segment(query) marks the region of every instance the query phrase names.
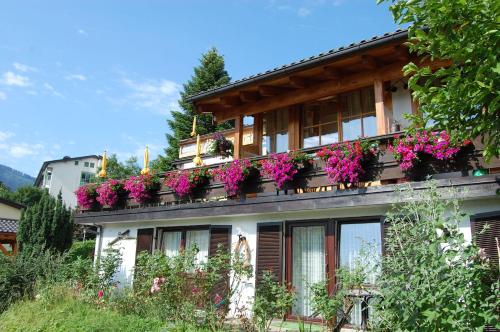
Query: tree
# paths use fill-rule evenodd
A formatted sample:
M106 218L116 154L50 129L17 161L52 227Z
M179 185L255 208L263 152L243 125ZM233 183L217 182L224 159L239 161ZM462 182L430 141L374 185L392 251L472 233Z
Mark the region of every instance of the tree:
M413 95L419 103L423 116L424 124L431 119L435 127L445 129L454 133L457 139L469 139L479 137L484 137L485 148L484 153L487 158L500 155L500 111L500 65L498 57L500 46L500 32L498 22L498 14L500 10L500 2L493 0L476 0L472 1L462 0L444 1L438 0L414 1L400 0L378 0L378 2L392 2L391 8L396 24L409 24L409 51L435 59L451 60L451 66L433 72L427 67L411 63L404 68L405 74L413 75L409 81L409 87L414 91Z
M137 162L137 157L132 156L124 162L118 161L116 154L111 154L107 160L107 164L106 171L107 175L106 178L111 179L123 179L127 178L131 176L140 174L141 168ZM102 167L99 167L97 171L99 173Z
M438 191L435 184L431 182L429 187L423 191L414 191L409 188L401 193L400 202L394 205L386 220L387 229L384 246L386 253L382 259L382 272L377 281L381 300L375 308L375 317L373 321L378 329L385 331L472 331L479 330L487 324L494 326L498 324L497 307L499 291L498 270L494 271L487 261L481 257L481 252L475 244L468 244L458 226L465 218L459 207L457 192L451 191L443 194ZM497 279L492 283L486 281Z
M189 138L192 130L192 124L195 113L193 106L187 99L191 95L217 87L226 84L230 82L230 78L226 70L223 56L218 53L217 49L213 48L203 55L200 60L200 65L194 68L194 74L188 82L183 85L183 91L181 91L181 98L179 101L180 110L176 111L172 111L172 119L168 119L167 123L172 133L167 133L166 138L169 146L165 149L165 156L161 156L153 162L153 169L162 170L168 170L172 168L172 162L178 158L180 140ZM230 128L227 123L216 126L213 122L212 116L207 114L197 116L197 130L200 135L214 132L218 130Z
M31 206L38 202L42 196L43 190L37 187L31 186L25 186L17 188L17 190L13 192L7 188L0 185L0 197L13 201L26 206Z
M46 249L62 252L71 247L73 228L73 221L71 211L63 204L61 192L55 200L47 191L43 191L40 200L33 205L26 208L22 213L18 229L17 237L20 251L29 254L38 250Z

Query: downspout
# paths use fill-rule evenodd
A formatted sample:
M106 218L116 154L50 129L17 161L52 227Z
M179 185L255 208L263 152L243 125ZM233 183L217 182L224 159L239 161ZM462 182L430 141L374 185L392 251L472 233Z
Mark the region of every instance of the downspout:
M94 226L97 227L98 231L97 230L98 240L96 248L97 252L95 257L94 264L98 264L100 261L102 245L103 231L102 225L98 225L94 223Z

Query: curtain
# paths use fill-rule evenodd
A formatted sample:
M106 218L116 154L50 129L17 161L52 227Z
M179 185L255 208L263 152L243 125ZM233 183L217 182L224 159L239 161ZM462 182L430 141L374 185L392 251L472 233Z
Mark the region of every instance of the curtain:
M178 255L180 250L181 242L182 232L178 231L174 231L174 232L169 231L167 232L163 232L162 235L162 248L166 256L171 257Z
M294 304L292 313L301 316L311 316L313 313L310 300L311 296L310 286L315 283L325 280L325 247L324 243L325 235L325 231L324 226L310 226L306 227L293 227L292 236L293 267L292 284L296 291L296 300Z
M381 225L378 221L371 223L341 224L340 237L340 266L350 269L354 269L357 263L367 267L368 276L366 282L369 284L374 284L378 273L376 268L381 256ZM360 257L361 253L365 254Z
M209 240L209 230L188 230L186 233L186 250L196 245L199 250L195 257L196 264L200 264L208 262Z

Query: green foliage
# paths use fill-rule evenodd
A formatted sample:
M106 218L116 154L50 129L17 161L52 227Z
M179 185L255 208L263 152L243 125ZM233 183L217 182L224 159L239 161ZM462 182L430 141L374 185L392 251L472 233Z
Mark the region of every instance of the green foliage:
M230 82L230 78L226 70L223 56L218 53L217 49L213 48L203 55L200 60L200 65L194 68L194 74L188 82L183 85L183 91L181 91L181 98L179 101L180 110L171 112L173 118L166 121L172 133L166 134L168 146L165 150L165 156L161 156L153 163L152 168L161 171L172 170L172 162L178 158L180 140L189 138L192 130L192 124L195 113L192 104L186 100L191 95L217 87L226 84ZM230 128L227 123L215 126L210 115L206 114L197 116L197 130L198 134L202 135L220 130Z
M253 307L253 318L259 331L268 331L273 319L279 318L283 324L286 313L290 310L295 300L295 294L284 285L277 282L275 277L267 271L265 271L257 289Z
M20 187L15 191L11 191L5 186L0 185L0 197L6 199L16 202L23 205L28 206L26 207L32 206L40 200L42 196L43 190L37 187L30 186L26 186Z
M63 204L61 193L56 200L49 195L47 191L43 191L41 198L38 202L24 210L21 216L17 236L18 243L21 254L39 251L42 249L54 250L60 252L67 250L71 246L73 226L73 219L70 210Z
M107 164L106 171L107 175L105 180L108 179L114 179L119 180L128 178L131 176L135 176L140 174L141 168L138 164L136 156L132 156L124 162L120 162L115 154L111 154L107 159ZM97 171L97 175L102 168L100 165ZM101 178L96 178L96 181L101 181Z
M60 279L60 269L63 258L59 255L55 255L48 251L32 252L28 254L11 256L0 255L0 313L7 309L14 302L24 298L31 298L35 295L36 282L43 283L51 283Z
M66 257L67 260L71 262L76 260L77 258L86 259L92 259L94 254L95 248L95 244L96 244L95 240L89 240L85 241L79 241L73 242L72 246L71 247L68 251Z
M152 319L139 317L132 315L123 315L113 311L100 309L94 305L81 301L73 290L63 285L49 289L41 294L40 298L34 301L23 301L15 304L7 311L0 315L0 331L17 331L21 332L34 331L42 332L95 331L110 332L119 331L125 332L146 331L165 331L164 322Z
M8 188L13 191L20 187L25 186L30 186L34 184L35 180L36 179L31 176L16 170L4 165L0 165L0 181Z
M487 158L500 155L500 136L497 132L500 128L500 117L498 111L500 107L500 63L498 57L500 46L500 34L498 17L500 10L500 2L495 0L476 0L472 1L460 0L447 1L437 0L418 1L396 0L378 0L378 2L392 2L391 10L397 24L409 24L410 41L409 46L411 51L435 59L451 60L452 66L431 72L430 68L411 63L405 67L405 73L413 75L408 83L413 92L413 96L418 100L425 121L432 120L437 127L456 134L458 138L462 140L485 136L486 147L484 153Z
M473 244L467 243L458 225L465 218L459 207L456 192L442 194L437 191L435 183L431 182L429 188L424 191L414 191L409 188L400 194L400 203L396 204L386 220L389 226L385 244L387 253L382 260L382 273L379 279L379 291L382 299L376 307L376 324L378 329L390 331L470 331L481 330L487 324L499 326L497 310L499 291L498 271L491 271L488 265L481 259L479 248Z

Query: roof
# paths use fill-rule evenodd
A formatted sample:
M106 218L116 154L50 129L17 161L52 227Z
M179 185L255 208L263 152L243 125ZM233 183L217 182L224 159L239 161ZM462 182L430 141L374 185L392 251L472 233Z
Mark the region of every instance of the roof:
M13 219L8 219L0 218L0 233L17 233L18 225L18 221Z
M26 207L23 205L8 199L0 197L0 203L13 207L18 209L22 209Z
M335 59L361 51L365 51L371 48L395 41L407 39L408 33L407 29L403 30L399 29L393 32L387 33L380 36L373 36L372 38L364 40L324 52L317 55L306 58L278 67L237 80L222 86L217 87L189 96L186 100L193 102L204 98L213 96L218 94L235 88L244 86L259 80L275 78L318 65L322 63L331 61Z
M83 159L87 158L91 158L102 159L102 156L96 155L85 155L87 156L72 157L66 156L60 159L50 160L43 163L35 181L34 186L39 186L43 178L43 173L46 167L51 163L64 162Z

